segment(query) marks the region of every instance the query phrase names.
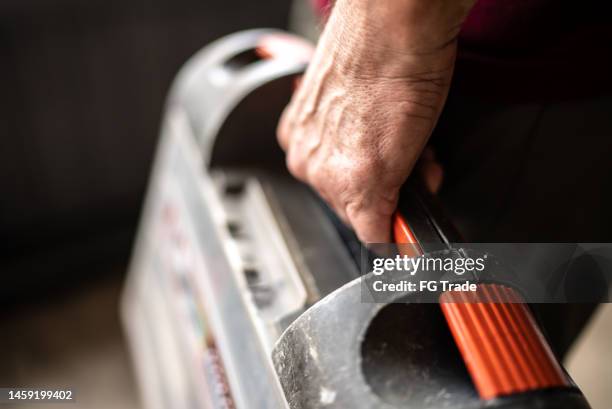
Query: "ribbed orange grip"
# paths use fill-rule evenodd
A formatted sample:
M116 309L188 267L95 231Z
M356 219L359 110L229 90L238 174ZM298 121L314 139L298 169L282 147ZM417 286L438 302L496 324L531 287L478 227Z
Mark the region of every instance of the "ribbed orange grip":
M569 380L558 363L529 310L515 290L506 286L494 284L478 284L476 292L449 291L440 296L441 307L464 361L481 398L486 399L537 389L565 386L570 386Z

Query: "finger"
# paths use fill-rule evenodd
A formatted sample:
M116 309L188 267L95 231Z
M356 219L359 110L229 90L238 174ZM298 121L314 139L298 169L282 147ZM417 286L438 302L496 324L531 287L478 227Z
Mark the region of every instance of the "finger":
M305 183L309 183L306 170L307 164L303 152L300 148L299 144L295 143L290 143L286 155L286 166L292 176L301 181Z
M289 112L290 106L287 106L284 110L279 121L276 132L277 136L277 140L281 148L286 152L288 151L290 138L291 129L289 116Z
M439 190L443 181L443 169L441 165L437 160L434 150L430 147L426 147L422 153L417 164L417 169L422 178L427 190L433 194L436 194Z
M334 212L338 217L347 227L351 226L343 205L339 198L339 196L333 187L332 178L324 173L321 173L316 176L311 175L308 179L308 183L312 186L319 195Z
M365 244L382 243L389 243L391 236L391 216L382 214L380 212L372 211L351 211L350 208L346 211L351 224L361 242Z
M425 185L429 192L433 194L437 194L442 184L443 180L443 168L438 162L430 161L422 164L420 169Z
M325 198L322 194L322 196L326 202L343 224L349 228L351 227L351 224L347 215L343 208L336 205L333 200L328 200L331 198Z

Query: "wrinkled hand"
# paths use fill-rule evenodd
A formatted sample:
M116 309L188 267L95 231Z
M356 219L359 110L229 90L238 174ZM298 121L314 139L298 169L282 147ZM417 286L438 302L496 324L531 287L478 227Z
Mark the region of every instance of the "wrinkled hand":
M460 12L446 13L432 17L422 7L412 11L409 17L397 18L392 7L375 8L367 1L338 0L315 51L312 61L297 91L283 114L278 129L278 139L286 153L287 166L294 176L314 187L346 223L352 226L360 239L366 243L389 242L391 217L397 204L399 190L412 170L431 133L443 106L451 80L456 48L454 38L459 26ZM429 185L439 184L442 171L427 160ZM442 33L431 33L431 24L445 27ZM357 5L367 3L369 7L361 8ZM454 30L445 28L454 25L458 27ZM393 0L399 3L412 0ZM433 158L429 153L425 159Z

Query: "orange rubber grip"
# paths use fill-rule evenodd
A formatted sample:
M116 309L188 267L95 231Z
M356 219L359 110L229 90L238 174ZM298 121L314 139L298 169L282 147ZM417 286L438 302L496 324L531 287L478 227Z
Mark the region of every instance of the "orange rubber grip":
M447 291L440 296L440 305L464 361L481 398L486 399L543 388L571 386L569 381L537 325L529 309L514 289L503 285L493 284L478 284L476 292L466 293L458 291Z
M393 217L393 233L395 244L396 242L401 253L409 257L415 257L422 254L423 252L417 240L404 217L398 212L396 212Z
M515 290L507 286L495 284L478 284L476 292L449 291L441 294L439 301L442 311L474 384L481 398L486 399L543 388L571 386L570 382L551 350L527 306ZM394 237L401 253L412 257L422 254L415 236L404 218L396 213L393 222ZM405 248L405 244L417 246ZM415 253L415 248L421 252Z

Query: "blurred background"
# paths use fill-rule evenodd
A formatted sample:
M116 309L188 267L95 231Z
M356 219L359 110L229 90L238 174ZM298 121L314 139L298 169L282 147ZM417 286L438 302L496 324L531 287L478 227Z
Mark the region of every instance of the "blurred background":
M243 0L206 1L196 0L89 0L5 0L0 3L0 133L0 185L2 189L0 201L0 264L3 275L0 296L3 305L44 298L54 291L101 278L125 269L155 146L166 94L173 78L182 64L200 48L220 36L251 27L285 27L290 2L274 0L261 3Z
M166 94L177 71L190 56L212 40L235 31L255 27L286 27L291 2L278 0L259 2L243 0L88 0L3 0L0 5L0 349L5 354L0 361L0 386L25 386L70 387L76 389L80 408L136 408L140 405L118 317L118 302L156 143ZM600 357L609 355L609 338L612 334L612 311L608 308L600 310L568 358L570 371L596 408L604 408L611 396L606 385L612 377L612 366Z
M286 27L290 1L208 0L3 0L0 5L0 349L5 354L0 361L0 386L52 385L75 387L81 408L136 408L137 398L118 320L118 298L130 252L157 138L166 94L174 76L185 61L208 42L235 31L255 27Z

